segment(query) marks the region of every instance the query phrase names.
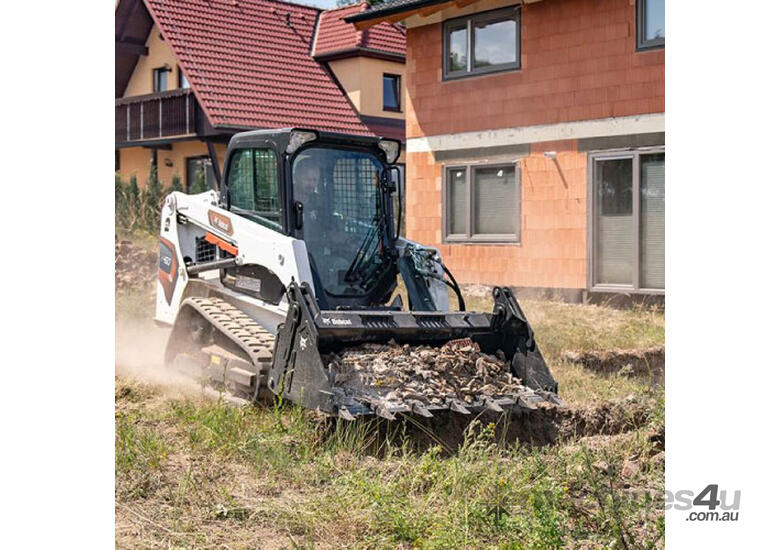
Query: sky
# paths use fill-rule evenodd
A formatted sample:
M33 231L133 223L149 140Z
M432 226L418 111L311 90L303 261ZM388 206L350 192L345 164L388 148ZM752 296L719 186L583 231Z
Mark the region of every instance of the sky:
M328 9L336 7L337 4L337 0L291 0L295 3L303 4L308 5L315 6L321 8Z

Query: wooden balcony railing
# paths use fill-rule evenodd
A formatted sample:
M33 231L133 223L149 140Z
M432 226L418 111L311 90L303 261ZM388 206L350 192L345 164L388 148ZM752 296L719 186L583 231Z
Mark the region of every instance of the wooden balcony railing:
M169 91L151 94L122 98L115 100L115 139L117 143L152 140L172 136L196 134L196 101L191 89L178 89Z

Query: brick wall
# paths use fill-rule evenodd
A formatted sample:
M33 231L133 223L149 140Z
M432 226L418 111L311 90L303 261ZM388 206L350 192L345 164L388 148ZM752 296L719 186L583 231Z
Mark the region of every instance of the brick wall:
M516 163L521 175L521 243L496 245L446 244L442 243L441 212L442 184L441 165L436 163L431 153L408 153L407 158L408 181L406 224L408 237L416 241L438 246L442 252L445 262L459 281L469 283L567 289L585 288L586 282L587 213L586 194L587 154L577 152L575 141L532 145L532 154ZM543 150L557 150L557 163L543 156Z
M628 0L545 0L522 7L521 51L522 70L442 82L441 51L441 23L410 28L407 35L407 81L408 85L407 138L519 126L557 123L664 111L664 49L636 53L635 22L635 2ZM521 174L521 243L498 245L445 244L442 240L442 164L435 162L433 153L407 153L407 236L413 240L440 247L448 266L460 282L549 288L584 289L587 282L587 153L578 152L576 141L531 144L531 155L516 161ZM545 150L557 150L557 162L543 156Z
M407 138L485 129L544 124L664 111L664 49L636 52L634 0L545 0L522 7L521 19L521 70L442 82L442 36L441 23L411 28L407 32L407 82L410 101L407 116Z

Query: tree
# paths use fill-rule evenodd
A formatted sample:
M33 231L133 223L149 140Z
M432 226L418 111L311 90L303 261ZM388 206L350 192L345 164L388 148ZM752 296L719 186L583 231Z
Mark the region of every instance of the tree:
M125 185L121 178L120 174L117 172L115 175L115 229L123 228L127 221L127 205L125 189Z
M130 182L125 191L126 211L127 216L126 223L126 229L131 231L137 228L139 221L139 214L141 206L140 196L140 192L137 181L137 177L134 173L130 178Z
M202 166L198 166L198 167L195 171L195 181L190 185L189 194L195 194L202 193L208 190L206 182L206 177L204 168Z
M146 187L143 196L142 206L143 208L143 225L145 229L153 233L158 231L160 212L163 194L162 191L162 185L158 178L156 166L151 165Z
M174 174L172 178L172 184L170 190L170 192L175 192L173 191L181 192L182 190L181 180L178 174Z

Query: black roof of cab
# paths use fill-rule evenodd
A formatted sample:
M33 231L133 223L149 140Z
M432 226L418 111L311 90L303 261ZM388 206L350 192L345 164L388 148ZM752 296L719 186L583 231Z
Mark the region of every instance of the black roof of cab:
M290 140L290 136L293 131L315 132L318 136L317 141L332 143L339 143L372 147L379 149L378 145L381 140L386 140L398 142L400 148L400 143L396 139L365 135L356 135L302 128L284 128L282 129L265 129L242 132L234 135L229 142L228 151L238 147L242 148L263 145L270 141L276 145L278 151L284 152Z

